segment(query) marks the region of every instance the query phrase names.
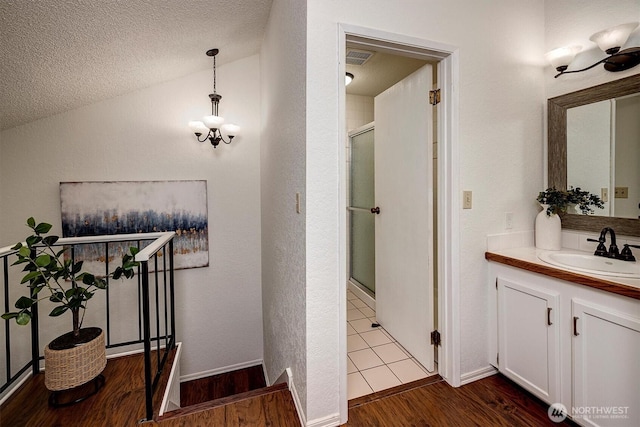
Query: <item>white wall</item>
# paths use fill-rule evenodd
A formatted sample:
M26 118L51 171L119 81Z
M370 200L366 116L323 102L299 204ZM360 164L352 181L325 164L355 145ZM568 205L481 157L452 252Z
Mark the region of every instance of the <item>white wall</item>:
M486 367L487 323L485 235L504 231L504 212L514 212L514 231L531 229L536 210L534 199L542 184L542 153L544 14L542 2L529 0L480 2L470 0L417 2L408 0L391 2L380 0L342 2L337 0L309 1L308 10L307 147L307 256L314 264L307 263L307 314L308 330L313 332L307 362L309 398L308 418L315 419L339 411L339 397L336 392L340 360L338 337L339 300L345 297L338 294L340 277L339 263L342 256L338 226L342 214L339 210L338 152L343 146L338 141L338 22L459 46L459 97L460 189L474 191L474 208L461 212L461 252L452 255L459 258L465 269L460 272L461 372L465 374Z
M260 114L259 57L256 55L218 67L218 91L222 94L221 113L227 120L242 125L243 133L229 146L223 144L215 150L208 143L199 145L187 127L187 121L210 113L208 94L212 88L211 69L4 131L0 135L2 155L0 159L0 214L3 232L1 246L23 238L27 229L23 225L29 215L54 224L54 232L61 233L60 219L59 181L158 180L206 180L208 188L209 236L209 267L176 271L177 338L185 343L181 369L182 375L192 375L239 363L263 359L262 337L260 217Z
M274 0L261 51L262 126L261 155L262 245L262 280L264 324L264 357L269 381L275 381L287 367L291 367L295 386L294 398L298 399L304 416L307 401L307 362L306 297L305 200L306 194L305 171L305 99L306 53L305 32L306 4L296 0ZM300 193L302 212L296 214L296 193Z
M347 131L351 131L367 124L374 120L374 97L369 96L346 94L346 119Z

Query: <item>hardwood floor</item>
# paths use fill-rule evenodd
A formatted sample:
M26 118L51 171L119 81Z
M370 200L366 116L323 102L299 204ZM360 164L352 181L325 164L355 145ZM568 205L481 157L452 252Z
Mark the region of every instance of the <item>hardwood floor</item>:
M550 421L547 415L548 406L500 375L495 375L458 388L451 387L439 377L435 376L349 401L349 421L343 426L350 427L460 426L540 426L575 425L569 422L557 424ZM43 374L34 377L0 408L0 423L1 427L43 426L109 426L135 426L144 414L144 398L141 357L130 356L120 359L110 360L104 374L107 379L104 389L84 402L69 407L53 409L47 405L48 392L43 385ZM181 409L174 417L144 424L161 427L220 426L244 427L277 426L289 427L301 425L290 391L281 385L243 393L233 398L227 397ZM246 379L225 379L229 383L251 383ZM157 403L161 397L158 392L154 398Z
M103 374L106 379L105 385L98 393L82 402L67 407L53 408L48 405L49 392L44 385L44 375L40 374L31 378L6 402L0 408L0 426L14 427L33 426L96 427L135 426L145 415L144 366L142 353L109 360ZM154 395L154 408L157 415L175 351L169 359ZM152 352L152 362L156 363L155 352Z
M197 413L188 413L177 418L164 419L152 425L160 427L187 427L198 426L251 427L270 426L295 427L301 425L291 394L286 386L276 391L242 399L223 406L216 406L212 408L201 408Z
M387 395L374 400L350 402L348 422L344 426L352 427L423 426L521 426L525 427L575 425L568 422L556 424L547 417L548 406L500 375L495 375L458 388L453 388L443 381L422 385L416 382L417 387L391 395Z
M255 366L209 377L185 382L180 384L181 394L180 398L182 407L195 405L203 402L210 401L262 388L266 386L263 370L261 365Z

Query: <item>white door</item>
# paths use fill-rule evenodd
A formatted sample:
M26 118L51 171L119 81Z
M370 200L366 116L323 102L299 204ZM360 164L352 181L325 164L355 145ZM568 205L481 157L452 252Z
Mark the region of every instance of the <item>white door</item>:
M429 103L429 90L432 85L432 66L426 65L389 89L375 97L375 199L380 211L375 220L376 276L376 317L382 326L429 371L434 371L434 352L430 342L430 333L433 329L433 191L432 144L433 108Z

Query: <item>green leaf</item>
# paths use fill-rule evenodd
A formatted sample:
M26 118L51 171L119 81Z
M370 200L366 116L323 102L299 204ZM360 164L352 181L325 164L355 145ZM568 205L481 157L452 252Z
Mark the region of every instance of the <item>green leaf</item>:
M96 278L94 285L95 286L100 289L106 289L108 285L107 286L107 282L103 279Z
M139 251L140 249L136 247L131 247L129 248L131 255L135 257L135 256Z
M30 217L29 219L28 217L27 224L30 228L34 228L35 226L35 221L33 217Z
M23 277L21 281L21 284L23 284L39 276L40 276L41 273L38 271L32 271Z
M22 296L16 301L15 306L16 308L21 309L26 309L31 307L34 303L32 299L25 296Z
M83 262L84 261L80 261L76 263L73 266L72 274L76 274L80 272L82 268Z
M53 236L48 236L43 239L43 242L48 245L51 246L55 244L58 241L59 237L57 236L51 235Z
M19 313L16 319L17 324L21 325L23 326L28 324L31 318L31 314L27 311L24 311Z
M29 248L24 246L18 250L18 254L21 256L28 258L30 257L31 252Z
M56 307L50 312L49 316L50 316L54 317L59 316L66 312L68 309L68 307L64 306L58 306L60 307Z
M14 318L15 318L19 315L18 314L17 312L11 312L9 313L5 313L0 316L2 319L7 320Z
M82 282L87 285L94 285L96 281L96 280L95 276L89 273L84 273L82 277Z
M15 250L17 250L21 248L23 246L21 242L19 242L10 249Z
M64 295L62 292L58 291L59 292L55 292L49 299L50 301L55 303L62 302L63 302Z
M42 237L33 235L35 236L30 236L26 238L26 242L29 247L32 247L42 241Z
M50 255L46 254L42 254L37 257L35 261L38 266L41 267L45 267L49 265L52 259Z
M35 232L39 234L44 234L49 232L52 227L52 225L47 223L39 223L34 229Z

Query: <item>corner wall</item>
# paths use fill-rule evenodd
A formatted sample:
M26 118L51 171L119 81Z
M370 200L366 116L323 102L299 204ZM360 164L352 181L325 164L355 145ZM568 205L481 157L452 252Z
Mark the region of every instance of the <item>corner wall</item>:
M312 1L308 5L307 148L307 257L313 264L307 263L308 290L307 317L309 334L308 373L309 419L316 419L338 412L340 399L336 392L340 373L339 332L343 326L338 324L340 301L346 296L339 294L341 275L339 261L345 254L341 252L339 222L343 213L340 208L339 154L344 145L339 140L338 92L339 72L338 23L350 24L451 45L459 47L459 142L460 198L462 189L474 191L474 209L460 211L460 252L451 255L458 258L463 269L459 272L460 306L454 307L460 318L460 372L468 379L487 367L487 301L486 282L487 268L484 256L487 234L503 232L505 211L514 213L514 231L531 230L536 212L535 197L542 185L542 127L544 94L543 67L544 39L544 12L542 2L523 0L502 0L487 2L468 0L416 2L412 1L357 0L346 2L335 0Z
M264 359L269 381L275 381L287 367L292 367L295 398L305 417L307 405L307 344L306 301L307 297L305 231L307 210L306 203L305 154L306 112L306 3L296 0L274 0L261 50L262 129L261 148L262 262L262 307L264 315ZM300 194L301 212L296 214L296 193Z
M215 151L209 143L199 144L187 126L187 121L210 113L210 103L207 96L212 86L210 69L181 78L3 131L0 135L2 155L0 159L0 217L2 221L2 245L9 245L24 237L26 229L23 225L29 216L54 224L53 232L61 233L60 216L59 181L206 180L208 192L209 238L209 267L176 271L177 338L184 343L181 371L183 376L195 376L228 366L263 359L262 328L260 242L260 66L258 54L218 67L218 90L224 97L220 105L223 117L242 126L242 134L230 145L221 144ZM53 323L62 333L68 331L69 319Z

